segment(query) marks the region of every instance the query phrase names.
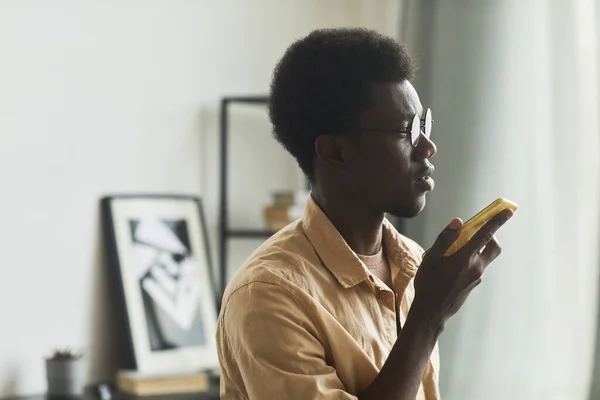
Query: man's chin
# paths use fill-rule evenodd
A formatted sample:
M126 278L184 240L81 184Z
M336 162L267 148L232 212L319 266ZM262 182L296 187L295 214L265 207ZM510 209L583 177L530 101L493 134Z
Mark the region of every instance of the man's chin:
M426 197L424 193L423 195L412 199L410 201L395 207L387 212L395 217L404 218L413 218L417 216L424 210L426 203Z

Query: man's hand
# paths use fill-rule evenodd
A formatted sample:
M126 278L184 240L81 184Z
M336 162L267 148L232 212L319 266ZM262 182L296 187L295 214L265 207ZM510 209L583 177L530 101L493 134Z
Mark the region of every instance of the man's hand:
M496 216L477 232L469 242L457 252L448 257L443 256L459 235L462 224L461 219L455 219L438 237L431 249L427 251L414 280L415 296L404 326L389 356L377 377L359 398L361 400L415 399L427 364L439 336L449 318L457 312L464 303L472 289L480 283L482 275L488 265L500 254L501 250L494 234L514 213L510 210L506 210Z
M446 323L460 308L466 300L470 292L481 282L483 273L487 267L501 252L501 248L494 234L514 213L510 210L505 210L493 218L477 232L469 242L458 251L449 257L443 256L458 236L462 227L461 219L456 218L441 232L433 246L426 253L416 275L414 283L415 289L415 299L412 306L421 318L425 318L433 328L440 331L444 329Z

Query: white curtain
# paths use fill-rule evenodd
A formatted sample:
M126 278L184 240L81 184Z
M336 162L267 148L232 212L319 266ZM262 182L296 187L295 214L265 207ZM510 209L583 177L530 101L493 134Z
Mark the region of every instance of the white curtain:
M463 308L449 324L441 339L441 387L444 400L555 400L584 400L590 397L595 346L600 237L599 110L597 11L594 0L403 0L400 35L419 60L420 70L416 85L425 107L431 107L435 121L432 136L438 147L438 155L433 159L437 186L424 213L408 223L408 234L427 246L431 245L440 230L456 215L466 219L498 197L506 197L521 205L516 215L497 235L505 251L486 273L484 279Z

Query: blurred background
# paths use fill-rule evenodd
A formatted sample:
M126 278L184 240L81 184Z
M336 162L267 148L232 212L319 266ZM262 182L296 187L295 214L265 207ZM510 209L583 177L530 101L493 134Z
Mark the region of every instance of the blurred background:
M466 219L498 197L506 197L521 205L517 215L498 235L504 251L460 313L452 319L441 339L441 390L444 399L600 399L600 358L598 348L598 272L600 265L600 95L600 3L596 0L237 0L137 1L0 0L0 179L3 194L0 211L0 396L41 393L46 389L43 356L56 346L79 346L88 349L90 383L110 379L123 361L122 329L113 317L115 306L102 242L99 197L111 193L186 193L203 198L216 288L223 269L227 280L279 221L267 210L275 195L306 190L305 180L294 162L272 138L264 103L228 102L227 147L221 148L223 128L220 118L224 97L266 97L273 67L288 45L316 28L359 25L404 40L420 67L415 84L425 107L432 107L435 123L432 138L437 143L436 187L423 214L411 221L396 221L400 230L427 248L454 215ZM221 228L222 158L226 157L228 237ZM222 264L222 240L226 240L227 263Z

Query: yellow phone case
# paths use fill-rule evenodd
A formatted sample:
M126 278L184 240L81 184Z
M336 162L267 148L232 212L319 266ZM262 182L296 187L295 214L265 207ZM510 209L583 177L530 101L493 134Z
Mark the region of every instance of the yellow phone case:
M504 198L499 198L481 211L466 222L465 222L457 239L449 248L445 254L446 257L453 254L461 248L489 221L497 214L506 209L510 209L514 212L518 209L518 204Z

